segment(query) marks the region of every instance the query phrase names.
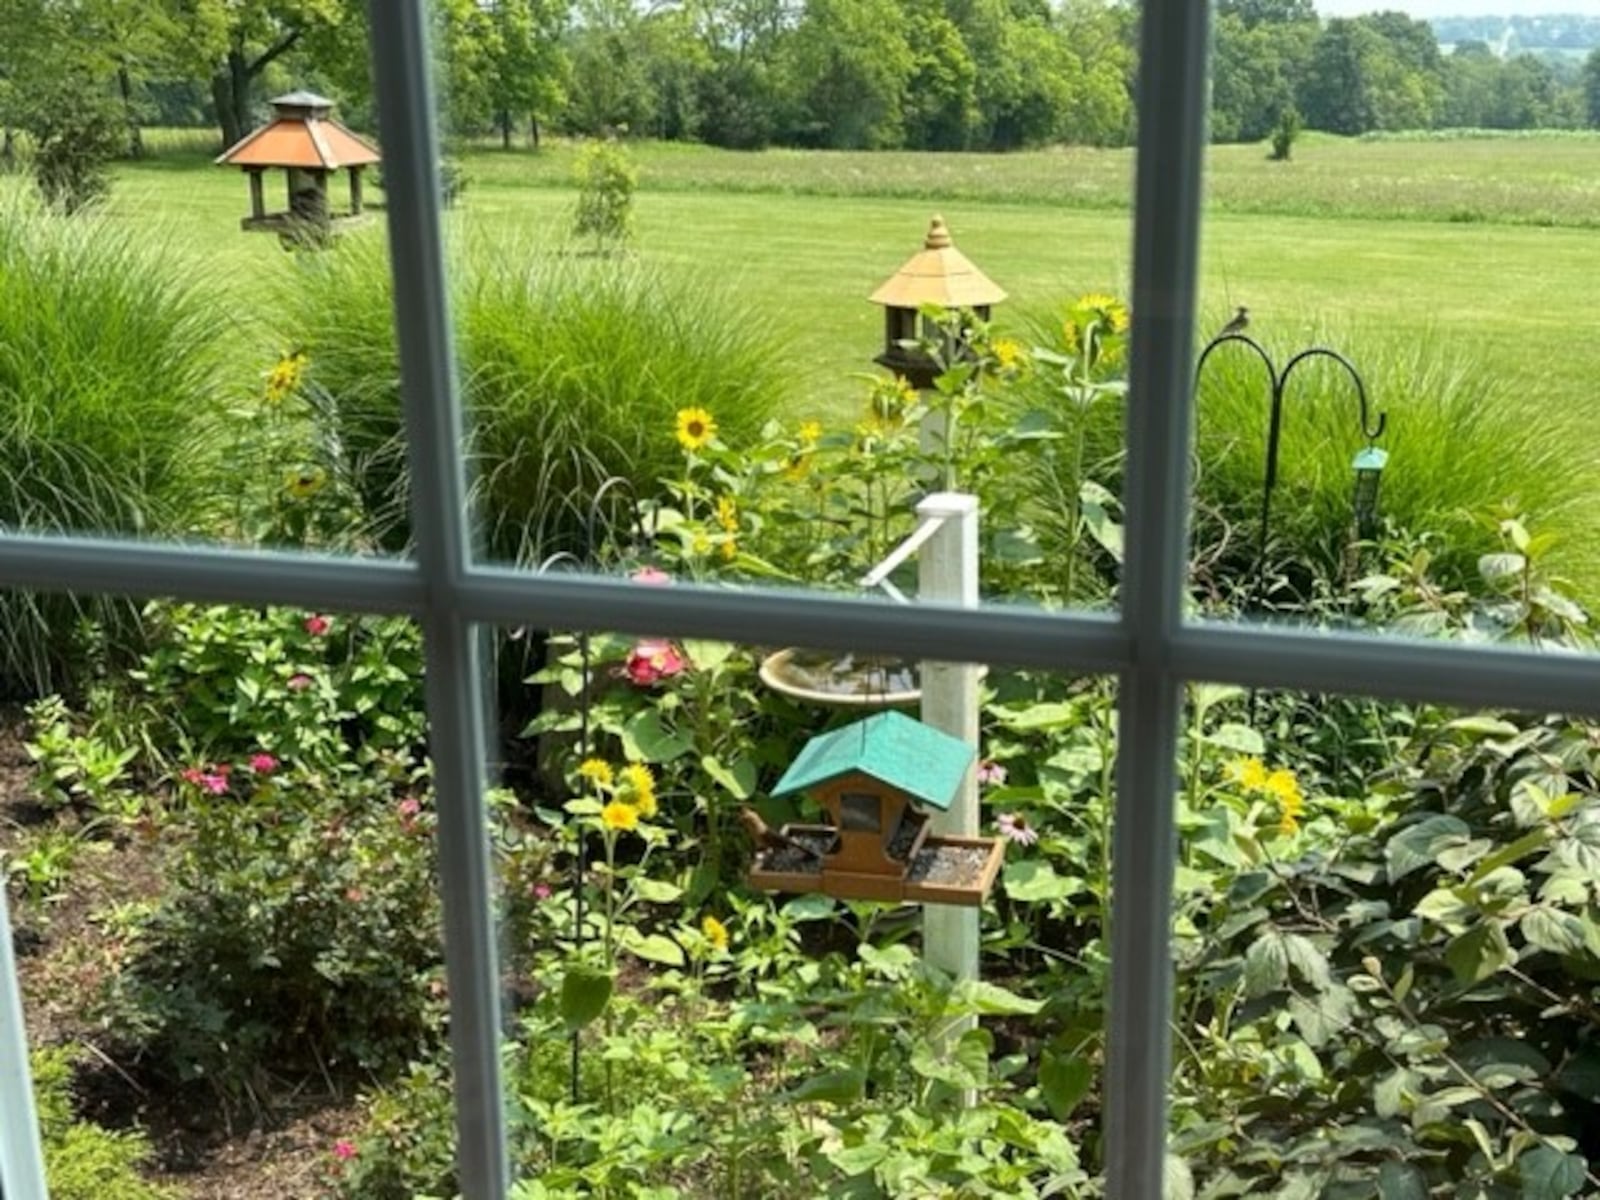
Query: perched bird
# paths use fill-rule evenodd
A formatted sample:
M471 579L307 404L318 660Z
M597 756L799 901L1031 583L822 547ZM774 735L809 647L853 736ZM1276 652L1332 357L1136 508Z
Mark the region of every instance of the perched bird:
M1244 306L1239 306L1235 315L1218 333L1218 337L1241 333L1247 329L1249 322L1248 309Z
M757 812L746 807L740 809L738 813L739 820L750 837L757 850L766 849L791 848L808 857L822 857L819 853L811 847L795 839L771 829Z

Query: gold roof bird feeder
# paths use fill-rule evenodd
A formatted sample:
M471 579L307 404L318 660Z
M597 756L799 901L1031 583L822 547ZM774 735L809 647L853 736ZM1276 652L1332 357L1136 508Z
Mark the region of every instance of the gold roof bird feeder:
M241 167L249 179L252 213L240 221L243 230L278 233L286 242L321 241L340 228L363 221L362 171L382 160L376 148L331 117L332 101L306 91L298 91L273 99L274 119L246 136L216 159L217 164ZM282 169L286 176L287 209L270 213L266 207L264 176L271 169ZM341 169L349 174L349 210L334 212L329 199L329 179Z
M870 301L885 307L885 349L874 361L906 379L918 390L929 388L941 370L935 359L911 343L939 335L920 310L931 305L948 311L969 309L986 322L990 317L992 306L1005 300L1008 295L956 248L942 216L933 216L921 251L911 257L871 295Z
M1004 843L998 838L944 836L931 833L927 809L947 811L976 755L967 743L895 711L886 711L811 739L774 789L774 797L805 792L828 812L829 824L788 824L775 834L749 809L743 814L757 847L748 882L763 891L821 892L837 898L931 903L975 907L983 903L1002 864Z

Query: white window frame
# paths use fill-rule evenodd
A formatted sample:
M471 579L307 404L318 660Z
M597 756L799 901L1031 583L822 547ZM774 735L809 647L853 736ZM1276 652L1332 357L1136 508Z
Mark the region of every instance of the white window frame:
M510 1179L499 1050L502 1027L484 800L486 726L477 628L495 625L615 631L834 648L869 646L894 654L947 659L960 647L982 662L1120 676L1120 756L1115 830L1105 1131L1107 1194L1117 1200L1161 1200L1172 992L1170 929L1178 725L1185 683L1211 681L1460 705L1600 713L1600 664L1593 658L1184 621L1192 359L1205 128L1209 10L1208 0L1143 0L1125 512L1127 552L1119 617L920 605L912 609L862 599L790 592L728 592L688 586L650 590L603 578L536 576L475 562L465 513L467 492L441 238L436 114L429 68L427 0L369 0L411 475L416 559L400 562L52 537L0 536L0 586L405 615L420 621L426 648L426 697L435 770L461 1184L466 1200L504 1200ZM4 894L0 900L0 1191L13 1200L45 1198Z

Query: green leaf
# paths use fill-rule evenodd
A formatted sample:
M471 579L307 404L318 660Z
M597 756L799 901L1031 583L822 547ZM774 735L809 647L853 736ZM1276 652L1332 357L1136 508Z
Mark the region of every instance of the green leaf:
M1585 1183L1586 1160L1577 1155L1564 1153L1550 1146L1541 1145L1520 1156L1517 1162L1523 1200L1558 1200L1576 1193Z
M853 1067L825 1072L807 1079L787 1093L785 1097L790 1103L830 1103L843 1104L859 1100L864 1093L866 1078L865 1069Z
M1390 881L1394 882L1416 870L1434 863L1440 851L1452 845L1460 845L1469 840L1470 830L1466 823L1455 817L1439 814L1404 828L1390 839L1385 849L1385 857Z
M1387 1161L1380 1166L1378 1177L1378 1200L1428 1200L1430 1194L1425 1175L1413 1164Z
M952 1046L944 1047L933 1041L923 1040L913 1049L910 1064L913 1070L925 1078L936 1080L962 1090L980 1088L987 1084L989 1059L993 1046L993 1038L989 1032L980 1028L967 1031Z
M670 966L684 966L685 960L682 948L670 938L661 934L641 935L630 929L622 938L625 948L634 955L647 961Z
M1039 731L1079 724L1084 720L1082 709L1078 705L1058 702L1032 704L1020 710L1001 709L995 714L1007 728L1020 731Z
M802 922L832 918L838 910L838 902L832 897L819 893L812 893L793 898L785 903L780 911L782 916L796 922Z
M1563 1090L1595 1104L1600 1104L1600 1048L1591 1047L1578 1051L1562 1068L1556 1078L1556 1084Z
M671 903L681 899L682 889L675 884L646 878L634 880L633 887L639 898L649 903Z
M637 713L627 721L622 730L622 739L625 756L631 761L642 761L648 763L661 763L670 761L688 752L692 746L689 739L669 729L661 720L655 708L646 708Z
M1398 1068L1377 1082L1374 1089L1374 1112L1379 1118L1390 1119L1405 1112L1407 1097L1414 1097L1419 1078L1416 1073L1407 1068Z
M891 1151L890 1145L881 1141L868 1141L859 1145L833 1151L828 1156L831 1162L842 1172L848 1176L860 1175L871 1170L886 1158Z
M1175 1154L1167 1153L1164 1162L1162 1200L1192 1200L1195 1195L1195 1186L1192 1173L1186 1161Z
M732 654L735 648L733 644L725 642L694 639L682 641L681 646L695 668L702 671L711 671L722 665Z
M1247 995L1253 999L1284 987L1288 979L1288 956L1282 936L1275 931L1268 931L1251 944L1246 954L1244 979Z
M600 1016L608 1005L614 986L611 973L591 967L575 966L568 971L563 979L559 1001L559 1014L569 1033L578 1031Z
M1549 829L1541 826L1483 859L1477 866L1469 878L1469 882L1477 882L1497 869L1511 864L1542 850L1549 841Z
M704 756L700 761L701 767L712 780L739 800L747 799L753 792L756 774L754 764L748 760L741 759L732 771L715 756Z
M1308 938L1298 934L1288 934L1283 937L1284 948L1289 965L1310 985L1321 991L1329 986L1331 974L1327 959Z
M1203 739L1207 744L1228 750L1243 756L1259 758L1265 754L1265 743L1261 734L1250 726L1233 723L1227 723L1208 734Z
M1464 985L1470 985L1490 977L1516 960L1503 928L1496 922L1486 920L1454 938L1447 944L1444 956L1457 982Z
M1583 947L1583 932L1581 920L1571 914L1543 906L1536 906L1525 913L1519 924L1520 931L1529 944L1558 955L1568 955L1580 953Z
M1297 993L1289 997L1287 1007L1306 1044L1315 1050L1346 1033L1355 1014L1356 1004L1354 996L1348 989L1337 985L1314 997L1305 997Z
M997 985L982 980L964 979L956 984L951 993L951 1009L958 1014L974 1014L982 1016L1009 1015L1035 1015L1043 1008L1043 1001L1029 999L1015 994Z
M1002 878L1004 890L1010 899L1024 903L1038 903L1065 899L1072 894L1072 886L1057 875L1050 863L1042 859L1023 859L1006 864Z
M1041 1091L1053 1117L1059 1122L1065 1122L1088 1094L1093 1082L1094 1074L1092 1065L1081 1057L1066 1055L1047 1046L1041 1057L1038 1076Z

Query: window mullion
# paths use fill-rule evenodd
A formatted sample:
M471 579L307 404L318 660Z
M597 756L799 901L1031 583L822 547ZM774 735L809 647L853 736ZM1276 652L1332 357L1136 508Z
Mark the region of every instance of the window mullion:
M0 874L0 1113L5 1115L0 1121L0 1194L43 1199L47 1196L38 1136L38 1125L30 1078L27 1043L13 950L12 930L6 897L4 876Z
M1160 1200L1163 1194L1172 989L1170 930L1175 844L1176 754L1181 695L1170 654L1180 625L1187 556L1188 459L1191 419L1190 383L1205 123L1208 4L1185 0L1145 0L1142 19L1138 113L1140 127L1134 236L1133 329L1128 416L1128 464L1125 480L1127 558L1122 595L1123 618L1132 640L1132 665L1122 676L1112 897L1109 1048L1106 1102L1107 1194L1121 1200Z
M438 839L461 1189L466 1200L504 1200L510 1177L500 1062L501 1019L490 858L484 794L486 726L480 661L470 616L461 605L461 588L471 564L462 418L455 383L445 264L441 233L441 200L426 0L369 0L375 82L388 188L388 225L410 474L412 530L425 589L423 624L429 737L439 817Z

